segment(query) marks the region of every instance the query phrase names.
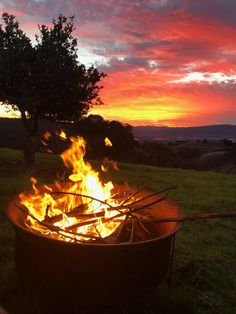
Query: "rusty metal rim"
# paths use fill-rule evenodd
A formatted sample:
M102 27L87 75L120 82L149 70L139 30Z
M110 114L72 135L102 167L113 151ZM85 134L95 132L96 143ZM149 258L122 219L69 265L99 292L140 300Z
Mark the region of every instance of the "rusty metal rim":
M14 196L8 204L7 204L5 212L7 217L12 224L18 229L26 233L39 238L42 239L46 239L55 243L59 243L62 245L78 246L99 247L112 247L133 246L137 246L145 244L150 244L160 240L162 240L166 238L171 237L183 227L184 223L185 222L176 222L176 225L174 229L170 232L163 235L162 236L147 240L143 241L131 242L133 243L126 242L109 244L97 243L79 243L67 242L49 237L45 236L45 235L32 232L31 230L23 226L19 223L16 223L12 217L11 212L14 205L19 199L18 195ZM183 212L177 205L176 207L179 212L179 216L183 216ZM169 201L174 204L175 203L169 200L167 201ZM18 210L19 211L20 210L16 208L16 210Z

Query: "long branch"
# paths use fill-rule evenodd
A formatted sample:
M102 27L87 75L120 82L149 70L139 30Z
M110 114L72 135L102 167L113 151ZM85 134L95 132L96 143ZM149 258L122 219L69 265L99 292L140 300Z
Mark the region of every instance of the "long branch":
M137 220L140 222L147 222L145 223L154 222L181 222L192 221L209 219L220 218L236 218L236 211L232 211L230 212L217 212L198 214L199 215L183 216L172 217L160 218L157 217L153 218L143 218Z

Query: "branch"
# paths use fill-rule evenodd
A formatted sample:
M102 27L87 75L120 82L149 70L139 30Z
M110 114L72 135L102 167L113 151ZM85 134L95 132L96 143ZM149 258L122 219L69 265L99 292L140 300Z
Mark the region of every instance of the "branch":
M187 216L177 217L157 218L144 218L138 219L138 222L144 222L148 223L153 222L183 222L190 221L203 220L219 218L236 218L236 211L232 211L230 212L219 212L205 213L197 215Z
M171 187L161 190L157 192L152 193L144 197L134 201L134 202L126 204L130 206L131 204L131 206L138 203L148 199L149 198L156 196L160 195L158 194L163 194L163 193L167 194L170 191L177 188L177 186L172 186L174 187ZM139 192L138 190L137 192ZM134 194L136 194L135 192Z
M77 196L91 199L92 200L99 202L102 204L106 205L111 208L114 209L116 208L106 202L88 195L81 194L77 193L70 192L58 191L53 191L49 194L62 194Z

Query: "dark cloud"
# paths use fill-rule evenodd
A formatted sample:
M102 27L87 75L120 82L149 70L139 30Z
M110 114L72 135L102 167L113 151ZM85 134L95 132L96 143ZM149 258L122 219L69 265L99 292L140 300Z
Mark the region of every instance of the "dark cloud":
M134 49L140 49L153 48L157 48L161 46L173 45L171 41L163 40L153 40L151 41L147 41L139 42L133 45Z
M234 0L216 0L212 1L208 0L200 0L196 1L188 1L187 8L188 11L194 13L195 15L204 16L208 18L210 18L209 17L222 22L222 23L227 24L234 26L236 26L236 1Z
M105 71L105 72L109 71L109 73L113 73L117 71L126 71L124 72L130 71L141 68L144 69L151 69L158 68L159 66L160 65L146 58L140 57L135 57L117 58L115 57L110 59L106 65L101 65L97 64L97 66L101 71Z

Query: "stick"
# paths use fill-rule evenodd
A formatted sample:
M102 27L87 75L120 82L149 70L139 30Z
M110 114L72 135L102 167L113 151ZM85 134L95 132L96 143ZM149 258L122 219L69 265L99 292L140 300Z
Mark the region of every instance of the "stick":
M114 243L120 242L121 238L122 238L123 234L124 233L126 229L126 225L129 218L129 214L126 214L126 216L122 223L121 224L120 230L119 231L117 235L114 239Z
M46 210L44 220L46 222L48 222L48 220L50 217L48 215L49 210L50 206L49 203L46 208Z
M192 221L209 219L220 218L236 218L236 211L233 211L229 212L219 212L205 213L196 215L188 216L184 216L160 218L153 218L147 219L143 218L138 220L138 222L181 222Z
M138 222L139 226L149 235L150 235L150 231L144 226L142 222Z
M157 195L165 193L168 194L168 193L165 192L169 192L169 191L174 189L178 187L176 186L174 186L172 187L158 191L159 192L152 193L146 196L131 203L127 204L127 206L133 206L133 205L145 200L154 196L159 196Z
M132 223L130 237L129 242L132 242L134 237L135 222L135 220L132 216Z
M118 192L112 195L110 198L114 199L115 197L115 199L119 197L120 196L124 195L126 193L130 193L128 192L132 190L131 189L127 189L129 190Z
M101 219L102 219L102 223L104 223L112 221L114 219L121 217L125 215L132 215L132 213L133 213L147 207L155 204L159 202L160 202L166 198L164 197L162 197L150 203L137 208L133 208L129 210L126 212L118 212L120 213L116 215L109 218L98 218ZM79 222L66 228L66 230L72 230L79 227L84 226L91 224L97 223L98 219L92 219L92 220L85 221L83 222Z
M113 208L113 206L112 206L105 201L103 201L101 200L88 195L81 194L70 192L57 191L53 191L49 194L63 194L77 196L81 197L88 198L101 203L102 204L109 206L111 208Z
M150 203L143 205L139 207L134 208L127 212L129 213L129 214L140 210L151 206L156 204L166 199L166 197L164 196L162 197L161 197L158 199ZM167 194L166 195L167 197Z
M138 190L133 193L125 199L122 203L122 205L127 204L127 202L131 199L136 195L144 190L148 185L145 186L141 189L143 190Z

